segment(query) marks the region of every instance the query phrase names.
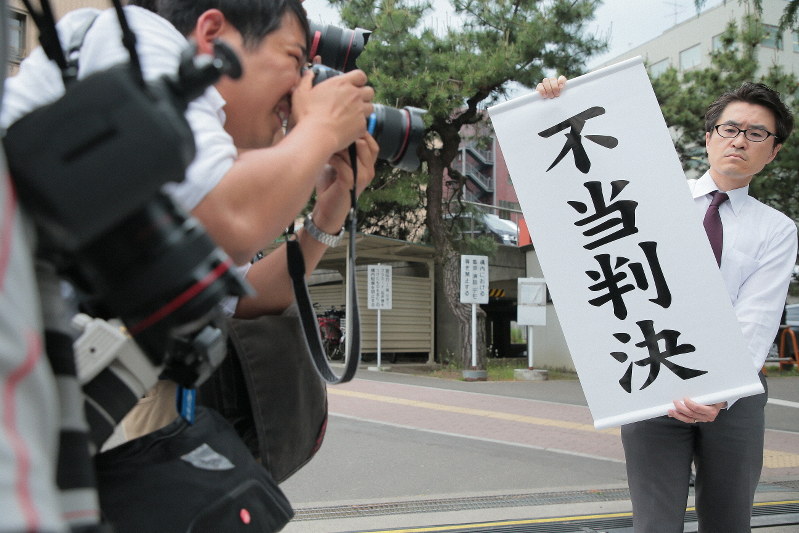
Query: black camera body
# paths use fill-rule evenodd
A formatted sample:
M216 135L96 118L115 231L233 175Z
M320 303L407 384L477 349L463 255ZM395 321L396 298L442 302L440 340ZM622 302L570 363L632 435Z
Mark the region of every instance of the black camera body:
M399 109L379 104L374 104L374 111L367 119L367 129L377 142L379 146L378 158L386 161L391 165L402 170L413 171L419 167L420 163L418 155L418 150L424 134L424 124L422 116L426 111L422 109L410 106ZM314 85L341 74L341 72L323 65L312 65L311 69L314 73Z
M242 70L233 52L225 44L217 43L214 56L195 56L193 46L184 52L178 73L146 84L132 64L122 64L66 84L63 97L26 115L8 128L4 141L10 172L21 202L37 224L39 255L47 259L85 295L85 310L100 318L119 317L154 365L165 365L165 374L190 387L215 365L203 355L210 347L197 346L197 339L209 337L203 331L218 312L217 305L225 296L246 294L249 288L231 268L233 263L213 242L196 219L187 214L160 190L165 183L181 181L195 153L194 136L183 114L188 104L222 75L239 76Z

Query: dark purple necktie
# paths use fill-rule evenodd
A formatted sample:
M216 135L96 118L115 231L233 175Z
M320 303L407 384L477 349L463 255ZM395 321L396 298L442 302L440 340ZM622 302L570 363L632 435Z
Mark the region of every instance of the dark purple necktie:
M719 213L719 209L720 205L729 199L728 194L714 190L711 194L712 198L711 202L706 212L703 223L718 265L720 266L723 242L723 231L722 222Z

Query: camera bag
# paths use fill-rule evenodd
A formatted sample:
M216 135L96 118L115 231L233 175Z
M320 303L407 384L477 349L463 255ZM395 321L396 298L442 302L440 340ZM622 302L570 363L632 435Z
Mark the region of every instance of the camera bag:
M315 369L302 333L295 305L280 315L264 316L253 319L228 318L228 355L221 365L199 389L199 402L218 410L235 428L252 453L279 484L307 463L321 446L327 425L327 403L326 386Z
M180 417L164 428L130 441L96 456L95 461L101 508L105 517L113 526L116 533L196 533L219 532L231 533L248 531L279 532L293 516L293 511L287 499L270 475L255 459L228 422L212 409L198 407L194 424L189 424Z
M353 378L360 360L360 327L354 271L355 217L351 213L349 233L348 268L348 335L344 373L338 377L330 367L323 349L318 326L305 281L305 265L298 242L287 232L287 265L294 291L295 303L281 315L246 319L228 318L228 355L223 363L200 388L198 401L219 411L230 421L246 444L279 484L308 462L322 445L327 425L327 405L326 384L343 383Z

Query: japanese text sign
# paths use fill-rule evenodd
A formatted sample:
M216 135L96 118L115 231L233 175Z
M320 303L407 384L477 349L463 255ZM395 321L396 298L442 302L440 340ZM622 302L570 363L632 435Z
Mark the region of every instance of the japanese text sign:
M488 303L489 297L488 257L475 255L461 255L461 264L460 302L466 304L484 304Z
M615 426L666 414L675 401L686 397L707 404L763 392L701 222L703 215L694 204L668 131L641 59L635 58L569 81L560 98L545 99L534 93L491 107L489 112L536 249L566 340L597 428Z
M389 265L368 265L368 300L367 298L368 309L383 310L388 310L392 309L392 267Z

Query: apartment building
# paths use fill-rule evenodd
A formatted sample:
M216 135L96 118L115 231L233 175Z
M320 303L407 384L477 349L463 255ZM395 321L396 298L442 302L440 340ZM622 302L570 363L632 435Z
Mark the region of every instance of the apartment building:
M692 17L665 31L660 35L602 64L604 66L637 56L642 56L648 67L650 76L656 77L670 67L674 67L681 71L710 67L710 54L722 46L721 37L730 21L740 21L754 9L749 2L740 2L736 0L727 0ZM788 2L787 0L762 0L763 11L761 18L765 32L765 36L758 49L758 62L763 71L776 64L781 65L785 71L799 74L799 32L791 30L778 32L779 21Z

